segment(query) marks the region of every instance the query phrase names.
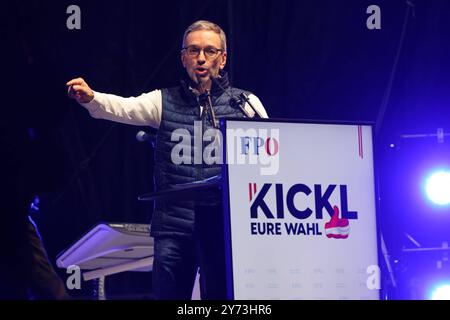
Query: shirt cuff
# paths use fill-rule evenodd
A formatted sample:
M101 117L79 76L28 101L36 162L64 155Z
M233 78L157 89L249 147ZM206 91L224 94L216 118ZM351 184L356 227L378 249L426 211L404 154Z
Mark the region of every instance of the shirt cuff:
M94 110L98 109L99 105L100 104L98 100L100 93L95 91L93 91L94 95L93 99L90 102L86 103L78 103L90 111L94 111Z

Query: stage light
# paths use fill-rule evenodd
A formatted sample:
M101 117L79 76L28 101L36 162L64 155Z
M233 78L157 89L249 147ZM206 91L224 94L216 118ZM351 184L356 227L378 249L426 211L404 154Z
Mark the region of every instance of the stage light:
M449 169L444 171L439 171L434 173L427 179L425 189L428 198L434 203L438 205L444 206L450 204L450 173Z
M435 287L430 296L431 300L450 300L450 283L445 283L447 284L442 284Z

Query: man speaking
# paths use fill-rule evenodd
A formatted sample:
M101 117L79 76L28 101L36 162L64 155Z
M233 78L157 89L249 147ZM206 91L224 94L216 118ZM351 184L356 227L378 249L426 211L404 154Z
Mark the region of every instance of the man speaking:
M224 31L217 25L208 21L197 21L188 27L184 34L181 52L181 61L187 73L181 77L179 86L152 91L139 96L126 98L94 91L81 77L67 82L68 94L88 110L92 117L141 126L149 126L158 129L155 154L155 180L157 190L169 189L176 184L198 181L220 174L221 164L194 163L192 154L187 156L192 158L180 164L173 163L171 156L172 149L176 143L171 138L173 130L182 128L187 130L193 138L195 122L202 121L205 130L215 127L219 118L250 117L255 114L267 118L266 111L258 98L254 95L229 85L227 74L224 69L227 59L226 37ZM225 261L223 251L222 203L219 195L210 201L184 201L173 199L169 201L157 201L151 224L151 233L155 241L155 253L153 269L153 292L156 299L185 300L190 299L197 271L199 267L201 299L226 299Z

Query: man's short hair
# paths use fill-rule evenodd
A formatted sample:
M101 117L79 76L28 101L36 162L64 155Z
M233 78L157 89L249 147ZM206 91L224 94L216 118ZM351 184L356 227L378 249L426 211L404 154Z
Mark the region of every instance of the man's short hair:
M185 31L184 33L182 46L184 49L185 45L185 41L189 33L196 31L203 30L213 31L219 35L221 42L222 50L227 51L226 41L226 37L225 33L221 28L221 27L214 23L209 21L203 20L198 20L190 25Z

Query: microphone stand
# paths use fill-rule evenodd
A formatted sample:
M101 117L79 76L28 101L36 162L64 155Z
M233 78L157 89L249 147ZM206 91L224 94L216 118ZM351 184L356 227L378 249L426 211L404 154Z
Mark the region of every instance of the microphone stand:
M218 129L217 121L215 115L212 105L210 90L206 89L205 91L207 100L207 105L204 107L206 107L211 119L213 127L216 129Z
M202 124L202 134L204 134L206 117L209 114L214 130L214 143L215 143L220 146L221 145L221 141L219 133L219 126L216 119L212 104L211 95L211 93L209 89L205 89L201 81L198 81L201 90L206 96L206 102L204 106L201 114ZM203 142L202 144L202 153L203 151Z
M197 80L201 90L206 96L206 103L203 110L202 111L202 119L207 113L210 116L212 124L215 129L218 129L217 121L215 115L212 104L211 98L211 94L209 89L205 89L199 77L197 77Z

